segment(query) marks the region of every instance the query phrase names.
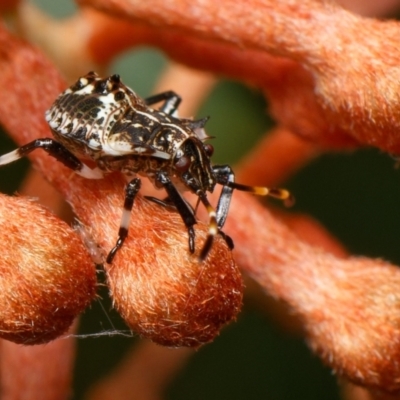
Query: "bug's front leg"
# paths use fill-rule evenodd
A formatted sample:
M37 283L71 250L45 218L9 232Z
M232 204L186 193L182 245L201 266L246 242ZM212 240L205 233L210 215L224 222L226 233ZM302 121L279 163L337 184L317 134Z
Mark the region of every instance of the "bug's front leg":
M218 183L223 185L223 189L218 206L221 208L220 212L223 223L224 223L228 212L231 196L232 197L233 190L243 191L255 194L261 196L267 196L282 200L288 207L294 203L294 198L288 190L279 188L271 188L259 186L249 186L234 182L234 174L232 168L226 165L217 165L212 167Z
M195 249L195 234L193 226L197 223L194 213L192 209L182 197L179 192L173 184L168 176L165 172L161 171L156 174L156 178L158 182L160 182L167 192L169 201L175 206L183 221L188 231L189 239L189 249L192 254Z
M216 177L217 182L223 186L217 205L216 216L219 229L222 229L226 221L228 214L234 188L227 185L230 183L234 183L235 177L234 173L232 169L229 165L216 165L212 167L214 173Z
M228 246L232 249L233 247L233 243L229 236L226 235L219 229L217 219L217 213L209 202L206 194L202 191L195 192L198 196L200 201L205 207L209 217L208 231L208 235L206 240L200 253L199 260L204 261L211 249L214 241L214 238L219 232L225 240Z
M103 178L103 174L101 170L97 168L92 169L85 164L65 147L62 144L51 138L40 138L42 139L37 139L15 150L0 157L0 165L5 165L26 156L34 150L38 149L42 149L55 159L85 178L92 179L99 179Z
M233 242L231 238L221 231L221 230L225 223L228 215L233 192L235 189L237 190L249 192L258 195L274 197L284 201L287 206L293 204L294 200L293 196L285 189L275 188L260 187L243 185L235 182L235 176L232 168L228 165L213 165L213 171L216 177L217 182L223 186L218 202L216 213L216 218L220 234L224 237L228 245L232 250L233 246Z
M130 222L131 214L135 198L141 187L141 182L139 178L135 178L126 185L125 191L125 197L122 217L118 234L118 238L115 246L109 253L106 259L107 264L111 264L117 252L122 246L127 236Z
M169 115L173 115L177 110L180 104L182 99L179 95L172 91L167 91L151 96L145 99L146 105L150 105L155 104L164 100L164 104L160 107L159 111L163 112Z

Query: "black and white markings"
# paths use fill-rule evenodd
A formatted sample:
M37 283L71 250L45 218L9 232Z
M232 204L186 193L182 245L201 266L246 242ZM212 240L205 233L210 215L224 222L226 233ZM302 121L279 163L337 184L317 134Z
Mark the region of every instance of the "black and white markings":
M281 189L269 189L265 187L251 187L235 183L233 170L227 165L213 166L210 159L213 152L212 146L203 142L208 139L204 129L207 118L196 120L179 118L177 112L181 99L175 92L168 91L143 99L121 82L117 74L103 79L93 72L89 72L61 94L46 113L45 117L55 138L37 139L11 152L0 157L0 165L11 163L37 149L42 149L79 175L89 179L101 179L107 172L120 171L130 179L126 187L124 205L116 244L107 257L107 262L111 263L124 242L128 234L131 213L135 198L141 187L141 182L137 174L146 175L157 188L165 188L167 199L147 198L162 206L176 209L188 231L190 253L195 252L195 230L196 218L195 211L184 198L182 193L185 189L195 194L206 209L209 219L208 236L199 255L200 261L204 260L212 247L214 238L218 233L224 238L229 247L233 248L233 241L221 231L228 215L231 198L234 190L246 191L263 196L270 196L289 202L292 198L288 191ZM213 192L217 183L223 186L216 210L209 202L206 192ZM94 161L98 166L92 169L84 163L88 159ZM159 109L154 109L149 106L162 102Z

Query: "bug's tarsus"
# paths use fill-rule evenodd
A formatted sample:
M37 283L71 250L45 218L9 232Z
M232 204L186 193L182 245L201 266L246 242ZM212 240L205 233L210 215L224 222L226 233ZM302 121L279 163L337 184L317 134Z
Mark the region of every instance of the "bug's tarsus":
M225 241L229 249L232 250L234 249L234 243L231 237L221 230L220 229L218 233L222 236L222 237Z
M208 255L211 250L213 244L214 238L214 236L212 235L208 235L204 244L200 252L199 259L200 262L202 262L206 259Z

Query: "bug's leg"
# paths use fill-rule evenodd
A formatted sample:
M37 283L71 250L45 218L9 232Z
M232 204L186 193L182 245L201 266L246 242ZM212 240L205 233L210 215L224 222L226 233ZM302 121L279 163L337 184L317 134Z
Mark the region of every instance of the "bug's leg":
M221 230L224 225L228 214L233 192L235 189L238 190L250 192L259 195L275 197L284 201L286 205L290 205L294 203L294 199L288 191L284 189L260 187L253 187L235 183L235 178L234 173L231 167L227 165L217 165L212 167L215 174L217 182L223 186L219 199L217 207L216 216L218 226ZM233 242L230 237L220 230L220 234L222 235L230 248L233 249Z
M164 199L160 199L152 196L144 196L144 198L164 207L167 208L176 210L176 206L171 200L168 196ZM190 204L190 203L187 202L185 198L182 197L183 201L185 201L186 202L188 207L192 210L193 215L196 215L196 212Z
M195 234L193 226L197 223L194 213L192 209L188 204L182 197L179 192L173 184L168 176L165 172L161 171L157 173L156 178L164 187L168 195L168 197L171 202L176 208L182 219L188 231L189 241L189 249L192 254L195 249Z
M155 104L164 100L164 104L160 107L159 111L163 112L169 115L173 115L177 110L182 99L179 95L172 91L167 91L151 96L145 99L146 105L150 105Z
M205 207L209 217L208 234L207 238L200 253L199 258L200 261L204 261L212 247L215 235L216 235L220 232L217 221L217 214L216 212L209 202L205 193L198 191L197 194L201 202ZM222 233L222 235L226 240L227 236ZM231 241L231 240L227 241L228 246Z
M118 234L118 238L115 246L109 253L106 260L107 264L111 264L115 256L117 251L121 248L128 234L129 225L130 221L132 208L133 206L134 200L141 186L141 182L139 178L135 178L126 185L125 191L125 197L122 217Z
M166 208L172 209L176 209L176 207L171 201L169 198L170 197L167 197L164 199L163 200L152 196L145 196L143 197L157 204Z
M222 229L226 221L228 214L231 200L234 189L226 185L227 182L234 182L235 177L232 168L227 165L222 166L213 166L213 170L217 178L217 182L223 185L221 193L218 202L216 210L216 217L217 225L219 230L219 234L223 237L228 246L232 250L234 247L234 243L230 236L223 232Z
M235 177L234 173L231 167L227 165L220 166L218 165L212 167L218 183L222 185L222 190L218 201L216 215L217 213L217 222L220 229L224 226L226 219L228 215L230 205L233 192L233 188L227 185L229 183L234 183Z
M50 138L40 138L42 139L37 139L15 150L0 157L0 165L4 165L17 160L27 155L37 149L42 149L55 159L85 178L92 179L100 179L104 176L99 168L91 169L60 143Z
M229 166L218 166L212 166L216 176L217 182L223 186L223 191L226 187L225 197L229 197L229 201L220 198L221 206L221 216L225 215L224 223L225 221L229 205L233 190L243 191L262 196L267 196L283 200L286 206L294 205L294 198L287 189L252 186L248 186L234 182L234 174L232 170ZM224 192L221 195L222 198Z

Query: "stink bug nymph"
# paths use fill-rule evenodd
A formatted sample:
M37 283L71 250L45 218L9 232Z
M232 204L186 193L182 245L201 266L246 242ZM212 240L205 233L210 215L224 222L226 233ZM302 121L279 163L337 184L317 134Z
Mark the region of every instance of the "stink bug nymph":
M116 253L127 237L132 207L141 184L138 174L147 176L157 187L164 188L168 196L164 201L151 197L146 197L162 206L174 207L180 215L188 231L190 253L194 252L196 215L195 211L181 195L184 190L192 191L206 208L209 218L208 236L200 252L199 260L204 260L211 249L214 236L219 233L224 237L229 247L233 248L233 241L221 231L227 217L232 194L234 189L251 192L259 195L275 197L290 202L291 198L289 192L283 189L269 189L265 187L252 187L235 183L233 170L227 165L212 165L211 160L213 149L211 145L203 142L208 138L203 128L208 118L197 120L179 118L176 111L182 99L176 93L168 91L143 99L121 82L117 74L103 79L93 72L89 72L61 94L46 113L45 117L55 138L45 138L37 139L11 152L0 157L0 165L7 164L24 156L36 149L41 148L78 174L89 179L101 179L107 172L120 171L129 179L125 192L124 206L116 244L107 257L107 262L111 263ZM207 198L207 192L212 192L217 184L223 187L215 210ZM92 168L85 164L85 159L94 160L97 166ZM149 108L156 103L162 103L158 109Z

